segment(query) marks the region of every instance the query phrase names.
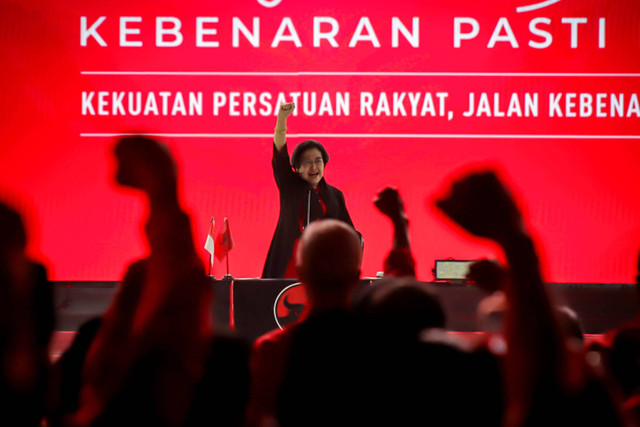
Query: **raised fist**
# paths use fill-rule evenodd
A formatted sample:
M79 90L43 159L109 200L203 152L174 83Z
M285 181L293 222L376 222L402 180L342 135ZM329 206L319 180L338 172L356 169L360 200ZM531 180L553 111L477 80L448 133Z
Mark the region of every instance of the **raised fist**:
M292 103L285 103L281 104L278 114L278 116L285 118L292 114L295 109L295 103L291 102Z
M402 217L404 214L404 205L397 189L391 187L387 187L377 193L377 194L373 201L376 208L384 215L392 219Z
M501 183L492 171L472 174L454 183L448 196L436 202L437 207L442 210L445 214L467 231L477 236L492 239L500 243L509 235L522 231L522 222L520 213L507 189Z

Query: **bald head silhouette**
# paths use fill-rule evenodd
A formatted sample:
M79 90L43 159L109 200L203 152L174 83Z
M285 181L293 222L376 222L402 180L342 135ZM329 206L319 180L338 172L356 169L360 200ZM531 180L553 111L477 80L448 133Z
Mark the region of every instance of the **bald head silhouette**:
M360 239L357 233L346 223L333 219L325 219L311 223L303 233L297 254L297 266L300 280L306 286L307 292L312 304L318 299L328 295L337 296L347 296L359 280L362 256Z

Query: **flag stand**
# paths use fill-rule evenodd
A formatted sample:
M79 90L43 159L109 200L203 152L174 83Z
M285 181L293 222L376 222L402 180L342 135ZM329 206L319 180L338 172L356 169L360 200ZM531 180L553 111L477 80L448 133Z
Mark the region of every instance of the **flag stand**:
M224 280L232 280L233 278L233 277L229 272L229 256L227 253L226 258L226 266L227 272L223 277Z

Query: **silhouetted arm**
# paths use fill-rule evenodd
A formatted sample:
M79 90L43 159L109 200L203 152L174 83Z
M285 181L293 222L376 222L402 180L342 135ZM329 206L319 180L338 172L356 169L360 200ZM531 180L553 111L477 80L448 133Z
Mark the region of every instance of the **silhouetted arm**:
M373 202L377 209L391 221L393 228L393 239L392 248L385 260L384 265L384 275L407 276L416 277L415 268L415 261L411 252L408 230L408 224L409 222L404 209L404 205L401 197L396 188L386 187L377 194Z
M274 129L274 143L276 148L278 152L282 150L286 142L287 118L292 114L295 109L295 103L283 103L280 107L278 112L276 125Z
M181 209L177 192L177 173L173 157L166 147L153 140L138 136L121 139L114 150L118 163L116 180L119 184L141 190L149 202L149 214L145 232L150 252L143 264L132 264L123 282L123 289L107 314L88 353L83 373L83 383L78 410L69 420L69 426L92 426L107 407L110 400L122 390L132 369L147 356L171 354L171 367L161 363L156 369L154 399L158 409L158 416L167 421L167 425L179 425L188 413L197 378L207 356L212 330L209 313L210 308L211 288L193 243L189 216Z
M402 248L410 249L410 244L408 230L408 219L405 212L403 202L396 188L386 187L378 193L374 199L374 204L378 210L390 220L394 229L393 240L393 249Z
M511 197L492 172L471 175L455 183L450 196L436 203L448 216L470 233L495 241L504 252L511 272L511 280L504 281L504 290L507 306L505 321L505 335L508 345L508 351L505 361L505 371L507 408L505 426L521 426L529 415L534 400L539 393L544 393L546 386L562 384L564 379L563 372L567 355L562 335L556 319L550 296L544 287L533 242L523 226L520 214Z

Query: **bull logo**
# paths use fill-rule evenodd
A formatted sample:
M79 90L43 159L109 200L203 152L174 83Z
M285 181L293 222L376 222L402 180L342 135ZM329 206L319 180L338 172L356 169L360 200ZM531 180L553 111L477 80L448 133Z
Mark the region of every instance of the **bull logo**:
M282 329L287 325L297 321L307 305L307 299L302 285L298 282L288 286L282 290L276 299L273 308L275 321L279 328Z

